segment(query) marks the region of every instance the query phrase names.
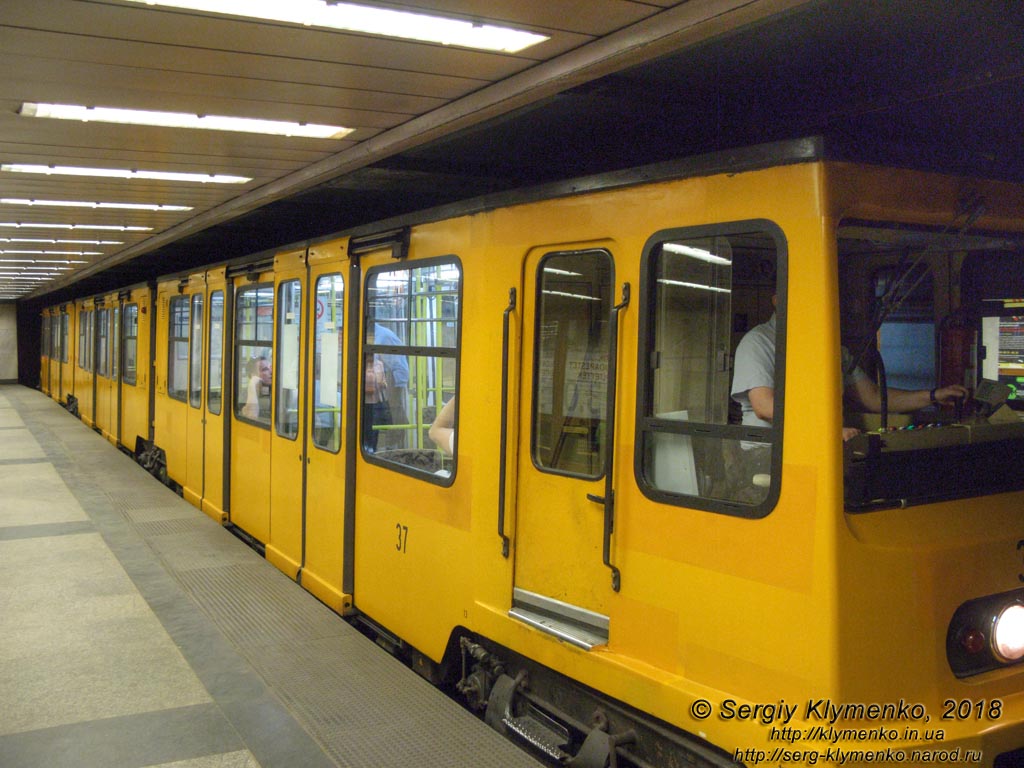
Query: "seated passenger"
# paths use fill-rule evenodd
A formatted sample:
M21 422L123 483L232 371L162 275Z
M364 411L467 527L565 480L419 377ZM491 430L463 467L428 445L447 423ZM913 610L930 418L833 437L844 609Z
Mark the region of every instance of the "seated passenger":
M455 425L454 421L455 411L455 397L453 396L439 411L428 432L429 437L442 452L449 456L453 456L455 447Z

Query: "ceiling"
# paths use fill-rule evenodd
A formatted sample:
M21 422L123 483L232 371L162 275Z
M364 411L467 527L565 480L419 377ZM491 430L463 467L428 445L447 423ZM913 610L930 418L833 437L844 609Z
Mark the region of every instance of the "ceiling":
M1024 180L1024 5L1016 0L687 0L412 0L366 3L537 31L549 39L515 55L143 5L127 0L4 0L0 23L0 162L241 175L252 180L241 185L0 172L0 200L133 202L190 207L188 211L142 211L0 204L0 223L64 223L145 226L148 232L64 232L0 226L0 251L61 250L65 255L0 253L0 301L17 284L28 303L58 301L74 292L97 291L318 236L412 210L478 195L707 151L813 134L822 135L864 156ZM344 139L316 139L38 119L18 113L25 102L132 108L335 124L355 129ZM43 260L77 261L44 283L9 277L43 271ZM104 245L15 243L12 239L116 239Z

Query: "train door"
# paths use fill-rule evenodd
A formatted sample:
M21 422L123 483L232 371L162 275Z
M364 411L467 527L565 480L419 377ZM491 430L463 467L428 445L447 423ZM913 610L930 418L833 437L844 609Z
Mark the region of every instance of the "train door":
M165 453L167 474L175 483L183 484L186 478L188 370L189 354L190 296L184 293L185 285L175 280L159 283L157 291L159 311L156 324L156 348L155 369L153 442Z
M149 389L150 373L147 363L150 359L150 341L149 337L151 305L149 288L142 288L125 293L121 298L120 372L120 443L135 451L137 438L149 439Z
M351 607L351 596L345 593L344 577L345 517L344 513L346 452L344 446L347 422L343 387L346 358L344 354L345 332L345 278L349 265L343 243L334 242L311 247L308 255L309 279L307 362L305 369L308 383L306 456L304 550L301 581L304 587L336 611L343 612Z
M225 472L225 424L223 394L224 390L224 358L227 303L227 286L224 268L207 273L205 356L205 413L203 473L204 481L201 509L216 520L221 521L225 520L224 482Z
M274 303L275 289L273 272L257 268L234 280L233 320L232 411L230 463L230 522L260 542L267 542L270 535L271 443Z
M270 534L266 541L266 558L293 579L297 576L302 560L303 494L305 470L304 435L304 392L305 371L303 365L305 300L306 288L306 254L304 250L276 256L274 271L276 300L275 307L275 356L273 360L273 406L274 414L270 438Z
M94 425L106 439L112 440L115 427L113 422L115 415L110 406L113 389L111 361L111 306L104 300L98 300L94 314L95 324L94 407Z
M186 372L186 391L187 407L185 411L185 471L182 486L184 498L197 507L201 507L204 494L205 432L205 405L203 381L205 338L206 287L204 274L191 276L185 294L187 305L187 362L184 367Z
M523 310L524 362L517 489L515 573L512 616L585 648L607 643L609 604L613 589L606 564L605 467L607 446L609 379L613 373L611 320L615 303L614 266L610 249L604 246L570 248L536 248L528 255Z
M76 324L77 314L74 306L62 305L60 313L60 368L58 389L60 402L66 403L68 395L73 395L74 391L76 352L75 344L77 339L76 330Z
M95 338L94 334L95 312L92 298L77 304L77 328L78 332L77 357L74 386L75 395L77 399L78 415L85 424L91 427L94 423L94 388L93 384L95 349Z

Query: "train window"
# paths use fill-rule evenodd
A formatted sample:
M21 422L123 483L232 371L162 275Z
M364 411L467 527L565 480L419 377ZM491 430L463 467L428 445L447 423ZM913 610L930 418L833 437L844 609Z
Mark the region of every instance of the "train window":
M87 359L86 355L88 347L86 342L87 324L86 320L89 312L82 310L78 316L79 323L78 330L78 367L84 370L87 369Z
M134 386L137 382L137 353L138 331L138 319L139 309L137 304L125 305L123 325L123 382Z
M61 336L60 340L61 360L65 364L69 362L69 313L63 312L61 316L61 327L60 332Z
M203 350L203 330L204 298L202 294L193 294L191 302L191 324L189 374L189 402L192 407L199 408L202 403L202 372Z
M52 356L50 348L50 315L43 315L41 319L41 355L48 358Z
M438 423L432 440L430 431L436 420L448 420L455 407L443 408L455 395L457 382L461 295L461 266L450 257L419 262L415 268L379 268L368 273L364 322L364 354L362 444L365 455L450 482L454 474L457 443L454 420Z
M111 309L111 328L110 337L111 353L110 357L111 377L116 380L118 378L120 363L120 321L121 315L119 306Z
M273 319L274 290L272 284L260 284L239 289L236 301L235 326L235 414L239 418L269 429L271 414Z
M343 337L344 281L339 273L319 277L316 284L315 305L314 396L312 412L312 430L313 442L316 447L337 453L341 445L342 365Z
M216 415L221 413L223 366L222 362L223 350L224 316L224 290L216 290L210 293L210 318L208 347L209 351L208 366L207 399L207 407L210 413Z
M301 356L300 340L301 336L302 298L301 284L299 280L289 280L280 284L279 291L278 311L276 380L277 390L275 400L277 412L276 425L278 435L294 440L298 435L299 371Z
M189 336L189 296L175 296L170 299L169 310L169 334L168 357L167 390L168 396L185 402L187 393Z
M108 357L109 350L108 346L109 324L109 311L105 309L100 309L96 311L97 361L96 371L98 375L105 378L109 377L109 370Z
M768 222L747 222L717 227L657 233L645 246L640 303L642 309L635 472L644 494L661 501L740 516L759 517L769 513L778 494L782 411L784 315L773 310L785 245L781 232ZM770 376L775 394L773 420L761 420L753 410L742 382Z
M533 415L532 444L533 460L538 467L556 472L591 478L601 477L604 466L609 359L608 321L611 308L614 276L611 256L606 250L546 254L539 264Z

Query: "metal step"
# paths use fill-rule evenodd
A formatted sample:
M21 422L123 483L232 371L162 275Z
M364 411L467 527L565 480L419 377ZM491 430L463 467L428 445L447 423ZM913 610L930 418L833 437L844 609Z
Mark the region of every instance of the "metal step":
M513 607L509 612L510 616L583 649L590 650L595 647L608 644L608 617L595 612L541 595L517 588L514 592Z

